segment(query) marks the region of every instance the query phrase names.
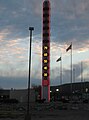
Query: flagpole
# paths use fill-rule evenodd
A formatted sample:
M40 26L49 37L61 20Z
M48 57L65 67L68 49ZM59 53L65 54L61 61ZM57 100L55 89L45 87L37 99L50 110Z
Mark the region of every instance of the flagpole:
M83 92L83 63L81 61L81 96Z
M60 71L61 69L60 74L60 92L62 95L62 52L61 54L61 59L60 68L61 68Z
M66 50L66 52L70 50L71 48L71 52L70 55L71 53L70 57L71 55L70 59L71 63L70 61L70 86L71 98L72 101L72 41L70 45Z
M71 43L71 72L70 70L71 74L70 72L71 76L70 75L71 79L70 77L71 80L71 84L70 82L71 88L71 101L72 99L72 41Z
M61 57L56 60L56 62L57 62L61 61L60 64L60 83L59 83L61 87L62 84L62 54ZM60 87L60 89L61 89L61 88Z
M60 78L61 81L61 86L62 84L62 53L61 56L61 75L60 73L61 79Z

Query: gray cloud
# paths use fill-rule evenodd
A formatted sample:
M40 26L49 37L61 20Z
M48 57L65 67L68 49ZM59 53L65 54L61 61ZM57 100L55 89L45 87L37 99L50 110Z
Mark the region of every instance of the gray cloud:
M61 68L57 67L51 70L51 85L59 85L60 83L60 69ZM75 69L75 74L74 71L73 69L73 74L72 72L73 77L72 82L79 82L81 81L81 63L76 63L78 64L74 64L73 66L74 67L72 68ZM71 79L71 75L70 72L71 74L70 68L68 69L63 68L62 73L62 81L63 85L65 83L70 83L71 82L70 77ZM88 66L89 62L89 61L87 62L83 62L83 69L82 67L83 71L82 69L83 74L82 72L83 76L83 82L85 80L89 81L89 76L88 76L87 80L85 75L84 77L84 71L88 68L89 68ZM75 78L75 81L74 80Z
M10 63L12 61L9 61L11 57L15 58L14 61L15 63L19 55L23 58L25 54L27 57L27 51L24 50L24 52L22 51L17 57L17 51L14 55L15 50L13 46L12 47L10 46L8 41L12 41L13 44L15 39L16 40L21 39L25 41L18 41L17 43L20 45L16 46L22 49L23 48L27 48L28 43L27 42L29 41L26 41L28 36L29 36L29 32L28 27L30 26L34 26L35 29L33 35L34 33L34 41L37 41L34 43L40 43L42 34L42 0L0 0L0 50L3 51L3 55L5 55L4 57L0 55L1 59L5 58L4 59L3 61L5 60ZM57 47L56 45L63 45L68 44L68 46L72 40L73 43L73 48L77 50L80 48L85 49L86 47L89 48L88 43L89 45L89 0L51 0L51 42L55 42L55 48ZM65 81L63 82L67 81L68 83L68 80L66 80L66 76L67 74L69 78L69 72L68 70L64 70L64 76L63 74ZM78 77L80 73L79 72L79 67L77 68L78 64L77 67L75 64L76 70L76 77ZM55 73L55 81L56 79L58 84L59 75L58 74L56 75ZM20 65L18 67L22 65L21 61L19 61L16 65ZM37 75L39 72L36 70L33 72ZM56 68L52 72L57 71ZM36 78L32 78L34 82ZM20 52L20 49L18 49L16 50ZM54 84L54 81L52 81L52 84ZM9 50L13 51L11 53ZM24 60L22 59L21 59L22 61ZM37 63L38 62L34 63L37 64ZM7 64L8 63L4 64L7 65ZM24 67L24 66L25 65L21 66ZM8 48L9 48L11 49L7 49ZM41 50L37 51L38 52ZM10 52L9 54L8 51ZM1 67L0 70L2 69ZM20 46L21 44L21 48ZM15 68L15 64L14 67Z
M8 88L6 89L11 88L27 88L27 78L22 77L24 78L14 77L0 77L0 84L1 88L6 88L4 89ZM9 84L8 85L8 83L9 83Z
M0 75L0 88L9 89L7 88L11 89L10 88L20 89L23 88L21 89L26 88L28 87L28 77L1 77ZM31 85L35 84L36 85L40 85L41 83L42 82L38 79L31 79ZM8 85L8 83L9 83L9 84Z
M0 22L1 26L0 29L1 31L5 29L9 29L7 30L10 31L10 35L9 33L6 37L6 39L10 40L10 39L18 37L18 38L27 37L29 35L28 30L29 26L33 26L37 29L35 30L37 35L40 31L41 33L41 23L40 23L41 21L41 16L38 15L35 10L36 7L35 6L39 7L37 3L36 5L36 1L31 1L25 0L27 1L22 0L16 1L18 0L14 1L8 0L7 2L4 0L5 1L0 1L0 6L1 4L2 8L0 12L0 17L1 15ZM37 23L39 24L36 24ZM40 28L39 26L40 25Z
M55 7L54 6L52 12L53 12L51 17L52 19L51 23L52 25L52 35L56 36L55 37L55 40L53 40L61 43L67 43L73 41L75 40L73 39L76 39L78 43L79 41L84 42L82 41L86 42L88 38L89 39L88 31L89 27L89 6L88 8L89 1L85 0L66 0L68 1L64 0L62 1L60 0L56 0L56 3L55 1L53 2Z
M80 40L85 42L89 37L88 33L89 25L89 6L89 1L87 0L66 0L55 0L57 1L51 0L51 37L54 37L55 39L53 41L62 43L69 42L72 40L76 39L77 41L81 41ZM36 35L41 33L42 27L42 1L40 0L18 0L13 1L9 0L6 2L5 0L1 0L0 3L1 7L0 14L0 30L9 29L7 30L11 32L6 37L6 41L7 39L9 40L13 38L19 37L20 38L24 37L24 38L28 36L28 27L31 25L35 27L35 31L34 34Z
M51 0L51 37L54 36L55 38L54 42L59 42L64 43L72 40L75 39L78 41L84 41L89 38L88 32L89 26L89 10L88 6L89 2L88 0L67 0L56 0L56 2L53 0ZM0 30L5 29L7 28L11 33L6 36L6 39L19 38L26 37L29 35L28 31L28 27L32 25L33 26L35 27L35 31L34 34L36 35L41 33L42 27L42 2L41 0L35 1L37 0L28 1L30 0L25 0L13 1L9 0L6 2L1 0L0 2L1 8L0 14L1 18L0 21L1 25Z
M4 77L0 76L0 87L3 88L27 88L28 76L28 75L25 77ZM53 69L52 68L51 73L50 84L53 85L59 85L60 83L60 69L61 68L57 67ZM81 80L82 79L78 77L81 76L81 63L77 63L79 64L74 64L73 67L75 70L75 82L80 82ZM63 79L62 83L64 84L65 83L70 83L70 70L66 69L63 68ZM33 76L31 79L31 85L35 84L36 85L41 85L41 80L40 78L36 78L36 74L34 78ZM83 71L84 71L86 70L88 66L87 65L89 62L87 62L85 63L84 61L83 66ZM83 78L84 79L87 81L89 81L89 77L86 79L84 75Z

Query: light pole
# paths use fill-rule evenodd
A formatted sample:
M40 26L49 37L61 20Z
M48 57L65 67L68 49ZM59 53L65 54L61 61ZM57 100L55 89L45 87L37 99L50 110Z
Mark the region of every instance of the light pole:
M31 107L29 101L30 103L30 96L31 98L30 94L31 96L30 88L31 82L30 78L31 72L31 50L32 36L32 32L34 29L34 27L29 27L30 34L30 38L28 39L30 39L30 43L29 54L29 70L28 83L28 93L27 106L27 113L25 117L25 120L31 120Z

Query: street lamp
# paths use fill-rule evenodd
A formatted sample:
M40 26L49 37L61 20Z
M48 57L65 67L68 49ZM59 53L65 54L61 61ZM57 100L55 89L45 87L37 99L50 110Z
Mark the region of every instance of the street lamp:
M59 92L59 89L56 89L56 92Z
M29 103L30 101L30 96L31 98L30 94L31 95L30 91L31 79L30 81L31 69L31 50L32 36L32 32L34 29L34 27L29 27L30 34L30 38L28 39L30 39L30 43L29 54L29 70L28 83L28 93L27 106L27 113L25 117L25 120L31 120L31 107Z

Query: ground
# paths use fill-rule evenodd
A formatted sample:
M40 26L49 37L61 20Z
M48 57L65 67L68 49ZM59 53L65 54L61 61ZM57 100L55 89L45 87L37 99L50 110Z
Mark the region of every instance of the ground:
M47 104L49 103L45 104L32 104L31 109L31 120L89 120L89 104L77 104L63 103L65 104L58 103L54 102L56 103ZM10 109L7 111L6 112L5 107L7 106L8 109L9 107L9 106L6 105L4 106L2 108L2 112L0 109L0 120L24 120L24 115L25 117L26 112L25 110L20 108L21 109L17 109L18 104L17 106L15 105L14 107L13 105L13 110L9 110L12 108L10 105ZM16 110L15 108L16 106ZM3 108L4 107L4 110Z

